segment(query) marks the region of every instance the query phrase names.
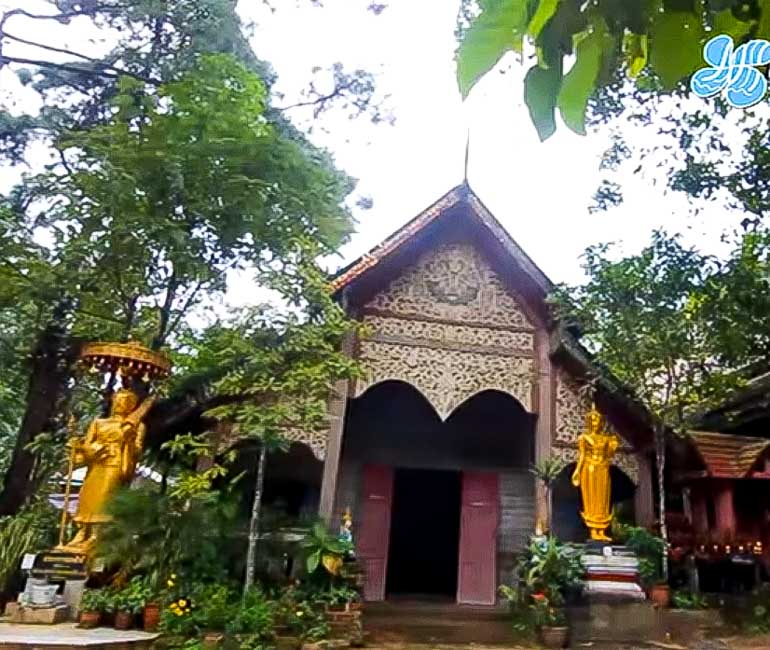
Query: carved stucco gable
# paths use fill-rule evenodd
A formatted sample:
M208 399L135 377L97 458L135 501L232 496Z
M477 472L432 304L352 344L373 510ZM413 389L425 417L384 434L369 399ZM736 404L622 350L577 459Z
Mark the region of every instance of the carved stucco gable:
M501 280L478 251L469 244L458 243L446 245L424 256L379 294L372 299L367 308L419 319L438 319L455 322L532 329L532 325L516 300L505 288Z
M362 343L360 360L363 362L365 377L357 382L357 395L372 385L388 380L401 380L413 385L427 398L442 419L447 418L455 408L474 395L484 390L493 389L509 393L519 401L526 410L531 410L533 363L531 358L506 357L438 348L398 345L369 341Z
M372 385L389 380L401 380L413 385L428 399L442 418L447 418L456 407L475 394L488 389L498 390L511 394L528 410L532 410L532 395L535 376L534 347L534 328L514 296L509 293L481 254L469 244L449 244L426 254L364 307L364 320L372 333L360 343L359 354L365 377L356 381L355 396L359 395Z

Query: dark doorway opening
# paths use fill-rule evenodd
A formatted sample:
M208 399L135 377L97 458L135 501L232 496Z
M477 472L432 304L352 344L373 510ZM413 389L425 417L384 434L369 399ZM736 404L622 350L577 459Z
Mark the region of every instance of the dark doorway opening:
M461 497L461 472L451 471L400 468L395 471L387 582L388 595L427 595L456 597L457 585Z

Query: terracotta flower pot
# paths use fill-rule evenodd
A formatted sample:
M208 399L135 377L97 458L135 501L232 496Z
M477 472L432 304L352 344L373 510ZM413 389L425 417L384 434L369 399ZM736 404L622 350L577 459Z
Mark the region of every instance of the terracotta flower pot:
M120 630L127 630L131 628L133 624L134 616L132 612L128 611L117 611L115 617L114 628Z
M569 634L569 628L565 626L543 626L540 631L540 634L542 642L547 648L558 648L556 649L566 648Z
M143 629L149 632L153 632L157 630L160 620L161 609L159 603L147 603L144 608L143 613Z
M204 648L218 648L224 638L224 633L212 631L208 631L203 634L202 644Z
M100 621L101 617L101 613L98 611L81 611L79 617L79 628L90 629L97 627Z
M660 608L665 608L669 607L671 598L670 591L670 587L666 584L659 584L651 587L649 595L654 605Z

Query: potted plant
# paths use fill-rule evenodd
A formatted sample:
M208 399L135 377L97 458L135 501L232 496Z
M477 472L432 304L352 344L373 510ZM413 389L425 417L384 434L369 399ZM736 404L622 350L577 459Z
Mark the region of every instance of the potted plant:
M126 595L121 592L117 592L114 597L114 603L113 605L115 614L114 623L114 628L118 630L129 630L133 624L134 613L129 608Z
M662 558L667 549L664 540L642 527L627 526L619 525L614 532L616 539L635 552L639 562L639 576L641 584L651 601L658 607L665 608L669 606L671 597L670 588L663 576L662 567Z
M317 522L310 529L301 544L306 556L306 566L308 574L313 574L321 564L330 576L338 576L342 569L345 556L352 552L353 548L350 542L330 533L323 522Z
M130 629L134 622L135 616L141 613L145 607L148 591L141 577L134 577L123 589L115 593L113 597L113 605L115 612L115 617L114 628L122 630Z
M328 612L337 612L356 611L360 609L360 595L358 591L347 584L343 583L338 585L333 584L327 589L317 594L315 599L319 602L323 603L324 609Z
M546 648L565 648L569 638L569 630L565 612L563 599L557 590L549 595L545 593L536 593L531 595L532 601L531 608L535 625L539 632L541 641Z
M86 589L83 594L80 605L79 627L87 629L95 628L99 624L106 604L106 600L104 591L100 589Z
M156 595L157 591L155 594L149 596L142 609L143 630L147 632L153 632L157 630L160 623L162 607L160 597Z
M565 607L565 598L573 592L579 590L582 583L583 570L578 550L568 544L563 544L553 537L533 538L529 546L516 565L522 579L518 589L507 590L503 592L512 594L508 599L522 600L530 609L534 625L538 632L545 646L558 648L566 646L569 635Z

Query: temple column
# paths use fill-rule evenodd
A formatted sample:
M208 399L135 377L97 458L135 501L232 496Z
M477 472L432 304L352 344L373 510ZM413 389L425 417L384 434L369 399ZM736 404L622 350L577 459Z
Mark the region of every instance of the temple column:
M707 507L707 495L700 485L693 485L690 491L691 499L692 524L697 541L707 540L709 529Z
M725 542L729 542L734 539L736 531L736 522L733 497L734 491L734 487L732 482L728 480L720 480L713 483L714 495L714 501L716 521L716 525L720 541Z
M554 425L553 401L554 397L553 384L554 379L553 370L549 353L549 340L546 334L539 330L536 335L537 365L538 371L533 403L534 408L537 409L537 416L535 436L535 461L538 462L550 456L552 449L552 433ZM546 493L541 481L535 480L535 523L541 523L546 524L547 504Z
M351 381L342 380L335 383L330 399L328 408L330 421L323 469L319 509L319 514L321 518L330 523L333 517L344 431L345 414ZM342 348L345 354L352 355L354 346L354 339L353 335L347 335L343 341Z
M645 454L637 454L638 470L638 482L634 496L634 507L637 526L648 527L653 526L655 521L652 468L649 457Z

